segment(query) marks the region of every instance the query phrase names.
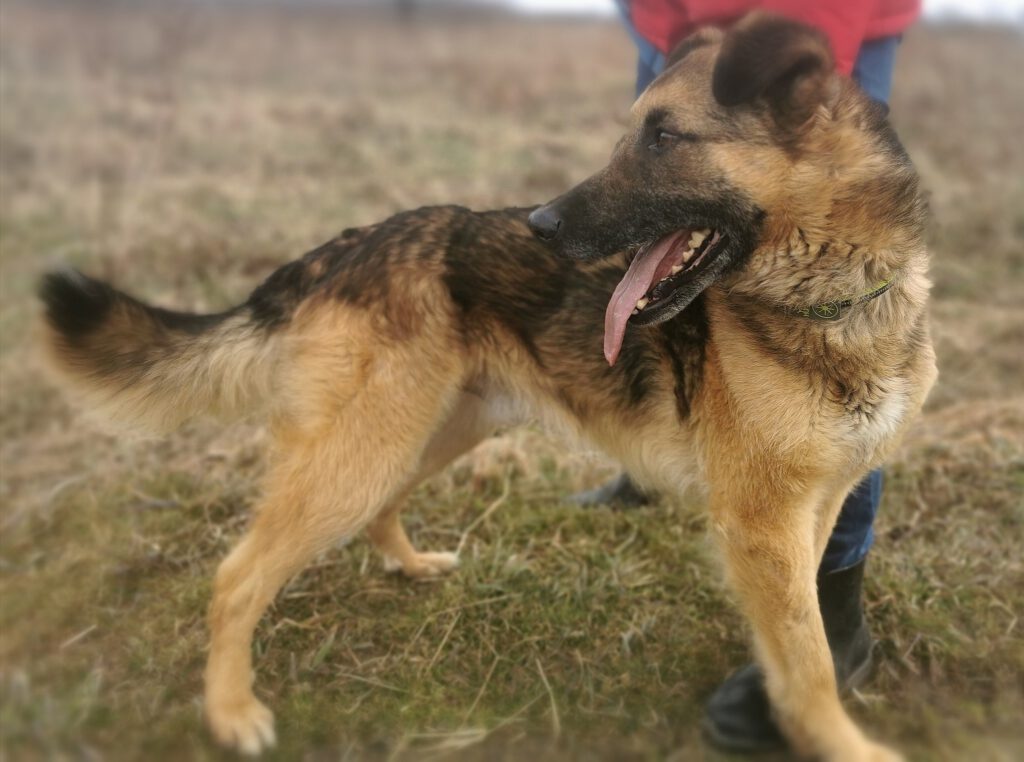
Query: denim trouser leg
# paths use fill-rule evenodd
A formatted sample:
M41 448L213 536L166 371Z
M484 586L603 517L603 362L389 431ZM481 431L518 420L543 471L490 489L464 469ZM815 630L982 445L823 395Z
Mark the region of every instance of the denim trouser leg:
M819 569L819 573L827 573L848 568L857 564L865 559L874 541L873 523L876 517L881 497L883 479L881 470L874 470L849 493L844 502L835 526L827 544Z
M896 52L901 39L899 35L864 41L859 51L852 74L853 78L870 97L887 106L890 97Z
M638 57L636 84L636 96L638 97L656 77L658 72L652 67L648 60L642 57Z
M618 8L624 23L638 51L638 60L635 93L637 98L665 67L665 56L656 48L636 31L631 22L629 7L627 0L617 0Z

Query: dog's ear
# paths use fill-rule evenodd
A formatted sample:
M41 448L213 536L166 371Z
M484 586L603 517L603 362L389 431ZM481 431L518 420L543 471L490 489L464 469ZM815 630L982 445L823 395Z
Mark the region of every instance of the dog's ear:
M731 107L762 100L768 104L776 120L785 128L797 128L810 118L819 105L828 102L837 90L832 53L826 37L815 28L771 13L753 12L737 22L725 36L713 71L712 91L715 98L722 106Z
M669 54L666 59L664 68L667 69L679 62L695 49L712 45L722 40L723 34L720 29L713 27L704 27L689 35L676 45Z

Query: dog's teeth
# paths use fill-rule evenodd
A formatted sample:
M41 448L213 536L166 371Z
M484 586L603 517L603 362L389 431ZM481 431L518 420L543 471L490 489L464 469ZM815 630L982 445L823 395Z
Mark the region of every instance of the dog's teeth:
M631 313L631 315L636 315L640 314L640 310L638 309L634 309Z
M649 302L649 299L645 297L638 300L635 305L637 310L641 310L645 308Z
M697 249L703 242L706 238L709 232L705 229L700 231L695 231L691 233L688 244L691 249Z
M676 265L678 266L673 266L670 270L670 275L675 275L682 271L684 267Z
M688 262L694 256L695 252L693 249L687 251L682 254L682 258L684 263Z

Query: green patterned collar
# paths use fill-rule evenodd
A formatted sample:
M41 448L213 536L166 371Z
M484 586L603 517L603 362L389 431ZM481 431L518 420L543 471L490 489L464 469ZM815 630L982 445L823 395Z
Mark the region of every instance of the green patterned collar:
M789 314L819 321L831 322L840 319L850 307L872 300L880 296L890 289L892 282L890 278L877 284L872 290L859 296L827 302L800 308L785 308Z

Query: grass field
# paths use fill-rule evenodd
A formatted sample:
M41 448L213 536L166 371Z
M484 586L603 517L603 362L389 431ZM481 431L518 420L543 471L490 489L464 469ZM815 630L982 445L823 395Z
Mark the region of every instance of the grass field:
M219 758L202 726L199 698L206 632L203 618L214 567L245 526L263 463L259 427L195 425L162 441L116 435L67 405L44 380L34 350L34 283L47 266L69 262L166 306L211 311L239 301L273 268L350 225L370 223L403 208L453 202L481 208L545 201L603 164L622 126L631 88L632 52L623 31L607 23L531 23L485 18L408 24L326 13L111 7L89 13L60 5L8 1L0 7L0 195L2 402L0 406L0 759ZM494 438L417 492L404 516L416 544L427 549L462 548L463 568L450 579L423 585L385 574L363 538L332 551L288 587L257 631L258 691L277 712L281 759L719 759L701 746L697 725L703 701L723 675L746 659L745 629L721 583L699 502L665 503L632 512L574 510L559 497L614 473L614 463L527 431ZM1024 176L1021 36L1004 29L920 28L902 49L893 108L894 120L933 194L934 326L941 376L924 415L890 467L867 595L880 660L875 679L849 703L866 726L920 760L1024 759L1024 390Z

